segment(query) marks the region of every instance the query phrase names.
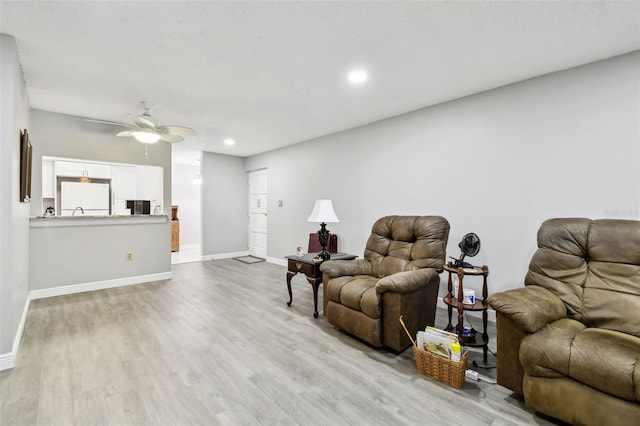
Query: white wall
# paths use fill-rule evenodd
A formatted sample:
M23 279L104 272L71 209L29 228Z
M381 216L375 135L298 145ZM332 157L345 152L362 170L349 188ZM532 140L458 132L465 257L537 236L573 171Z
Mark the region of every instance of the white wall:
M158 143L147 145L138 142L131 138L119 138L114 135L121 129L116 126L91 122L79 117L33 109L31 113L31 124L32 128L31 137L33 145L33 178L31 216L37 216L43 214L41 201L42 187L42 156L50 156L118 163L157 166L163 167L164 173L164 199L163 208L164 214L170 215L167 201L171 199L171 146L167 143ZM145 155L145 148L148 148L148 159Z
M640 52L627 55L526 81L249 158L245 165L246 170L269 168L269 257L281 258L291 253L297 245L305 246L308 233L317 230L318 225L305 222L316 198L331 198L340 221L327 227L339 235L339 250L361 255L373 221L389 214L443 215L451 222L448 256L459 256L458 243L466 232L477 232L483 244L480 253L470 260L475 264L487 264L490 269L489 292L521 286L530 258L536 247L536 232L542 221L551 217L579 217L640 219L640 72ZM277 200L284 200L284 208L277 207Z
M202 206L201 201L201 192L202 186L193 184L193 179L195 175L201 175L200 165L174 163L172 167L172 205L179 205L178 217L180 221L180 246L186 246L201 245L202 235L202 230L201 223L202 219L201 210Z
M203 180L202 189L202 253L203 257L208 256L224 255L247 251L248 237L248 219L247 214L248 200L247 174L244 168L244 159L239 157L203 152L202 163Z
M31 130L29 126L29 105L21 67L18 59L15 41L12 37L0 33L0 370L13 367L20 337L20 326L28 301L28 278L29 204L19 203L20 161L20 130L25 129Z

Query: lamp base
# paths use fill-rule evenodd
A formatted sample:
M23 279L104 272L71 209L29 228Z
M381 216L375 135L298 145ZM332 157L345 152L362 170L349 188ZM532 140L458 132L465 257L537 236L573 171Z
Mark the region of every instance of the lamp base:
M330 257L330 253L326 251L326 249L322 251L317 255L321 258L326 261L327 260L329 260L331 256Z
M321 225L321 229L317 232L319 241L321 248L319 255L323 260L327 260L331 257L329 252L325 249L329 240L330 232L326 228L326 223L322 222Z

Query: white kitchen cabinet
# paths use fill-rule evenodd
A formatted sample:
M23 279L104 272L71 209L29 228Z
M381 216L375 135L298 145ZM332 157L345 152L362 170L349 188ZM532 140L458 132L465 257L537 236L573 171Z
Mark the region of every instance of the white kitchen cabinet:
M114 200L129 200L136 199L136 167L130 166L113 165L111 171L112 171L111 186Z
M55 176L83 177L85 168L84 163L63 161L55 161Z
M107 164L85 163L86 176L93 178L102 178L107 179L111 178L112 174L112 166Z
M83 177L109 179L111 178L111 172L112 166L108 164L93 163L87 162L61 161L55 161L55 176L72 177Z
M42 166L42 198L55 198L56 186L56 181L54 171L54 161L43 161Z
M136 189L137 187L136 199L143 200L150 200L150 204L151 214L164 212L163 200L164 190L164 175L163 168L158 166L136 166Z

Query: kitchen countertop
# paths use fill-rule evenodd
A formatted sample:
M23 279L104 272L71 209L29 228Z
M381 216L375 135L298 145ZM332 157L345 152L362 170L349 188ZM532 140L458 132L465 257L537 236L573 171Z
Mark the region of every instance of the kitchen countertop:
M41 227L61 227L84 226L97 226L118 225L133 224L131 225L154 224L170 223L170 217L166 215L113 215L107 216L79 215L73 216L39 216L30 218L30 228Z

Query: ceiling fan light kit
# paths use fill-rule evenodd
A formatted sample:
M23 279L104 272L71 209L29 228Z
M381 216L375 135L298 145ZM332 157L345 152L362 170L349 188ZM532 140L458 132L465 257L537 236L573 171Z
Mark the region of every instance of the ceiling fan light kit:
M135 131L131 132L131 136L133 136L137 140L142 143L152 144L160 140L160 135L154 132L142 130L138 130L140 131Z

